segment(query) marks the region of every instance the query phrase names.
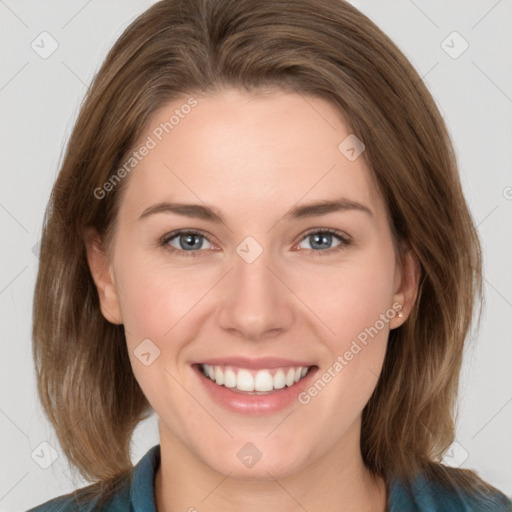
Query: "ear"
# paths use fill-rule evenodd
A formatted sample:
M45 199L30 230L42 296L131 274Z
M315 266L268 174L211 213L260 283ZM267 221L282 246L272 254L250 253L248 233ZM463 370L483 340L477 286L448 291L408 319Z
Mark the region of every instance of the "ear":
M404 323L408 317L416 299L418 292L419 283L421 276L421 265L415 252L409 246L401 251L401 262L397 262L395 277L395 292L393 296L393 309L402 313L401 318L397 315L390 320L390 330L398 327ZM399 304L401 305L401 309L397 309L395 305Z
M84 232L84 238L86 249L89 268L97 289L100 303L101 311L106 320L114 324L123 324L118 295L110 262L102 241L96 230L89 228Z

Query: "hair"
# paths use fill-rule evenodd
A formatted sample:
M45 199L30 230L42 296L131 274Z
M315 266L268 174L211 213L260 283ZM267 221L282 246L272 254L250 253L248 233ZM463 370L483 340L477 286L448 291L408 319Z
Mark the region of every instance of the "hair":
M86 95L65 152L44 219L33 313L33 347L39 397L66 456L87 480L98 483L92 488L108 494L131 469L130 442L134 427L152 411L132 372L123 327L109 323L101 313L97 291L87 263L84 231L93 227L106 241L114 229L119 202L128 177L98 200L94 192L115 174L150 123L153 114L168 103L187 96L212 94L229 87L254 93L279 90L322 98L334 106L348 121L351 131L367 146L363 156L385 202L394 240L399 247L410 246L422 266L419 289L412 311L404 324L390 332L383 370L373 394L362 412L361 454L372 475L409 480L421 472L431 479L472 489L496 490L470 470L447 468L438 461L454 439L456 404L464 344L475 315L476 298L482 299L482 257L478 235L462 191L455 156L445 124L422 79L394 43L367 17L343 0L161 0L132 22L109 52Z

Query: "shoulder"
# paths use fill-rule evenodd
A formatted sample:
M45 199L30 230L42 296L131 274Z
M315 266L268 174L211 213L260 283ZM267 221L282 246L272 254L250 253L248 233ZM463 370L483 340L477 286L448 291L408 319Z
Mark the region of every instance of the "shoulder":
M75 491L71 493L54 498L27 511L28 512L89 512L103 510L107 510L110 512L130 512L134 509L132 509L128 486L121 486L107 497L107 499L100 499L101 493L97 484L86 488Z
M67 494L52 499L31 509L26 512L62 512L75 511L86 512L94 510L95 505L96 503L94 499L87 502L78 501L74 494Z
M134 468L108 481L99 482L65 495L55 498L27 511L28 512L90 512L94 511L123 512L132 512L136 510L144 510L150 512L156 512L154 489L154 479L160 463L160 445L156 445L143 456Z
M421 474L410 482L392 481L390 488L389 512L444 512L448 510L452 512L512 512L512 501L504 494L497 489L491 488L479 489L475 487L473 489L432 480Z

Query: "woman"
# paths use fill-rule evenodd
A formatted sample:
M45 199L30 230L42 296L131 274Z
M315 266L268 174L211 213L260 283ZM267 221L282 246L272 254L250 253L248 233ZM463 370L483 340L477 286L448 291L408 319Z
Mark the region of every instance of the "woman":
M438 462L454 439L453 413L465 339L481 287L481 254L476 230L464 199L449 137L435 104L416 72L393 43L368 19L348 3L335 0L305 1L163 0L135 20L114 46L90 89L73 132L45 219L34 307L34 349L41 400L70 462L96 484L33 509L38 511L86 509L127 510L329 510L362 511L437 510L512 510L511 501L471 471L449 468ZM133 469L128 448L134 427L153 410L158 414L160 441Z

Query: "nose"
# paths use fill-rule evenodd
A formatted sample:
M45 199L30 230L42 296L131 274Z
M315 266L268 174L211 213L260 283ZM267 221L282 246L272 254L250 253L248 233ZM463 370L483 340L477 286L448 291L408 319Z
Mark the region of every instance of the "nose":
M294 295L287 286L285 277L280 267L270 256L270 251L264 251L254 261L248 260L238 254L234 254L233 263L234 267L226 277L218 311L218 321L221 328L247 340L258 341L277 336L290 329L294 319Z

